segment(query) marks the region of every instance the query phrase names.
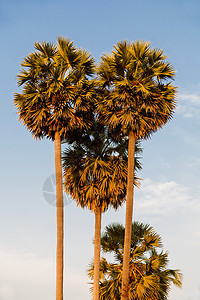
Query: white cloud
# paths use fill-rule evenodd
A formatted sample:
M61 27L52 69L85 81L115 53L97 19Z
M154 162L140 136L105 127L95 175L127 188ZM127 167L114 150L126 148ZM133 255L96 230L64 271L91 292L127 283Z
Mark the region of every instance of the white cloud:
M25 250L20 252L0 250L0 261L1 271L0 280L14 281L21 282L23 281L24 284L28 284L33 282L42 284L46 284L46 282L53 281L50 277L49 273L53 274L54 264L53 258L44 258L37 255L29 252Z
M177 210L184 212L188 211L193 212L200 209L200 205L198 200L194 198L188 188L173 181L161 182L156 182L149 179L145 179L142 183L141 189L136 192L136 200L135 204L136 210L143 214L160 214L158 215L171 214L177 212Z
M0 249L0 264L1 268L0 277L0 300L7 300L28 299L32 300L36 299L49 298L52 292L52 286L54 289L54 263L53 258L48 258L41 257L33 253L28 252L27 250L23 251L17 251L13 249ZM52 297L53 300L53 294Z
M31 300L40 299L46 299L51 300L55 299L55 258L51 257L42 257L34 253L27 250L16 251L15 249L0 249L0 300L10 300L27 299ZM65 267L64 274L64 292L69 299L88 299L89 295L89 287L88 282L90 281L86 275L86 266L84 265L81 270L80 266L76 267L73 264Z
M180 94L178 98L178 100L177 113L181 114L183 117L188 118L195 117L199 118L200 116L200 93L190 93L186 94Z
M0 287L0 300L14 300L14 292L13 288L9 283L5 282L1 282Z

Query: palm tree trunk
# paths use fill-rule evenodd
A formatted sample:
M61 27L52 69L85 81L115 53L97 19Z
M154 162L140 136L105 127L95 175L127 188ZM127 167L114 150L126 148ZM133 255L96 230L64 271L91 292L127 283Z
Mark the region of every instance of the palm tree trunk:
M57 131L55 134L55 160L56 182L56 196L57 218L57 247L56 268L56 300L63 300L63 195L62 180L62 176L61 155L61 140L60 135Z
M93 292L93 300L99 300L99 279L100 261L100 256L101 238L101 207L98 207L95 211L95 230L94 249L94 273Z
M126 210L125 233L123 262L122 277L122 289L121 300L127 300L128 298L129 280L129 264L130 260L131 238L132 227L133 207L133 196L134 188L133 190L134 176L135 152L135 144L136 140L133 131L130 131L129 134L128 156L128 166L127 185L127 189Z

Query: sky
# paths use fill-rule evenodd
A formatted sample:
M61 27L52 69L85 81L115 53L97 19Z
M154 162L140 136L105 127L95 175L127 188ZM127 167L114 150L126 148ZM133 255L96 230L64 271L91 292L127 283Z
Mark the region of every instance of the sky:
M180 269L183 274L183 289L172 287L169 297L170 300L200 300L199 258L200 248L200 135L200 79L199 75L200 65L200 2L196 0L150 0L133 1L105 0L66 1L38 0L33 1L25 0L0 0L0 55L1 59L0 78L1 85L0 94L1 107L0 112L1 137L0 176L0 300L30 300L55 299L56 209L47 198L45 193L47 188L53 193L50 188L54 178L54 144L48 140L35 141L30 134L18 121L13 102L13 94L20 91L16 82L16 77L20 70L20 63L26 55L33 51L35 42L47 41L55 43L59 35L70 38L77 46L89 51L98 63L102 54L109 52L117 42L126 39L130 41L141 40L150 41L153 48L162 48L177 72L174 85L178 87L177 107L173 119L162 129L152 135L151 139L142 143L144 149L141 161L143 168L139 175L141 179L141 187L135 191L134 204L134 220L150 224L162 237L165 251L169 253L169 268ZM65 236L64 299L75 300L87 300L91 297L89 292L90 286L86 271L93 255L94 216L91 212L77 208L75 203L66 199L65 214ZM102 229L111 222L119 222L124 224L125 205L116 212L111 209L103 215Z

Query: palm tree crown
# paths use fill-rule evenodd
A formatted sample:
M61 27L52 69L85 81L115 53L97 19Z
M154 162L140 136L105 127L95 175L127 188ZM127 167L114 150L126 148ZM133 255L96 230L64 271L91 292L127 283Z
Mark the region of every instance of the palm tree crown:
M22 94L15 93L14 103L18 111L20 120L27 128L32 133L35 138L41 138L46 137L54 140L55 136L55 132L59 132L62 139L68 132L76 128L86 126L87 122L84 121L83 114L86 113L85 120L89 110L89 105L91 101L91 95L92 91L90 82L86 80L88 76L92 75L94 71L94 62L89 53L81 49L77 49L72 42L59 36L57 46L47 42L35 43L35 52L28 55L21 64L22 69L18 77L18 84L23 87Z
M128 299L133 300L155 300L168 299L169 288L172 283L180 287L182 275L178 270L167 269L168 261L168 256L167 252L159 251L158 250L162 245L161 238L150 225L137 222L132 223L131 250L129 280L129 292ZM114 263L109 263L105 257L102 257L100 267L100 300L119 300L120 296L122 275L122 267L124 243L124 236L125 228L120 224L117 223L107 226L101 238L101 244L104 254L111 253L114 255ZM92 263L88 272L89 277L93 278L93 263Z
M131 43L124 41L117 44L111 54L106 54L102 56L102 60L98 68L99 83L110 90L108 96L104 101L99 103L99 109L103 114L106 121L112 127L120 126L123 132L127 134L132 130L136 138L146 138L153 132L162 127L171 117L176 104L175 101L176 89L169 81L175 76L175 72L172 66L166 60L167 56L159 49L152 49L149 42L136 41L135 43Z
M80 139L73 143L72 146L66 149L63 156L64 175L65 191L72 195L72 196L79 206L88 208L95 213L95 227L94 250L94 272L93 295L94 300L99 300L99 278L100 256L101 215L110 205L116 209L124 202L126 191L127 169L127 139L122 139L120 144L114 142L111 135L106 126L100 123L94 118L93 125L87 133L81 136ZM138 170L141 167L137 159L135 165ZM138 153L140 149L137 144L136 152Z
M111 132L102 124L97 121L94 121L92 126L88 133L82 136L81 140L75 142L66 149L63 154L64 180L65 188L68 193L70 193L79 206L88 208L94 212L97 207L101 207L103 213L110 206L117 208L125 201L127 173L127 140L122 140L120 144L113 141ZM136 169L140 169L141 165L136 155ZM138 143L136 146L136 151L137 155L142 151ZM135 184L139 184L136 179Z

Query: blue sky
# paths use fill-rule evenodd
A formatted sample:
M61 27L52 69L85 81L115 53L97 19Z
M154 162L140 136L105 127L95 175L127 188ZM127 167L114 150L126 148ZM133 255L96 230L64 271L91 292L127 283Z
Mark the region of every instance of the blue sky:
M13 93L19 92L16 82L16 76L20 69L21 60L34 49L34 42L43 40L55 42L59 35L70 38L78 46L90 51L98 62L102 53L111 51L114 44L121 40L149 40L154 48L162 48L177 71L176 79L174 83L178 88L178 106L173 119L161 130L153 135L151 139L143 143L144 151L142 160L143 168L140 174L142 181L141 188L135 192L135 206L134 213L135 219L153 225L159 234L163 237L164 249L169 251L170 268L180 268L184 275L183 289L172 288L169 300L200 300L199 260L200 244L200 171L200 79L199 75L200 65L199 53L200 45L200 2L195 0L141 1L118 0L88 1L48 1L0 0L0 31L1 45L0 49L1 63L0 79L1 85L1 108L0 112L1 132L0 180L1 184L0 195L1 202L0 219L0 300L16 300L55 299L55 255L56 229L55 208L46 202L42 193L43 182L54 172L54 145L49 141L34 141L28 131L19 124L13 105ZM89 300L89 288L86 270L93 253L92 237L94 232L94 216L89 212L78 208L72 203L65 207L65 299L82 300ZM108 211L103 218L103 227L113 221L124 222L125 206L116 212Z

